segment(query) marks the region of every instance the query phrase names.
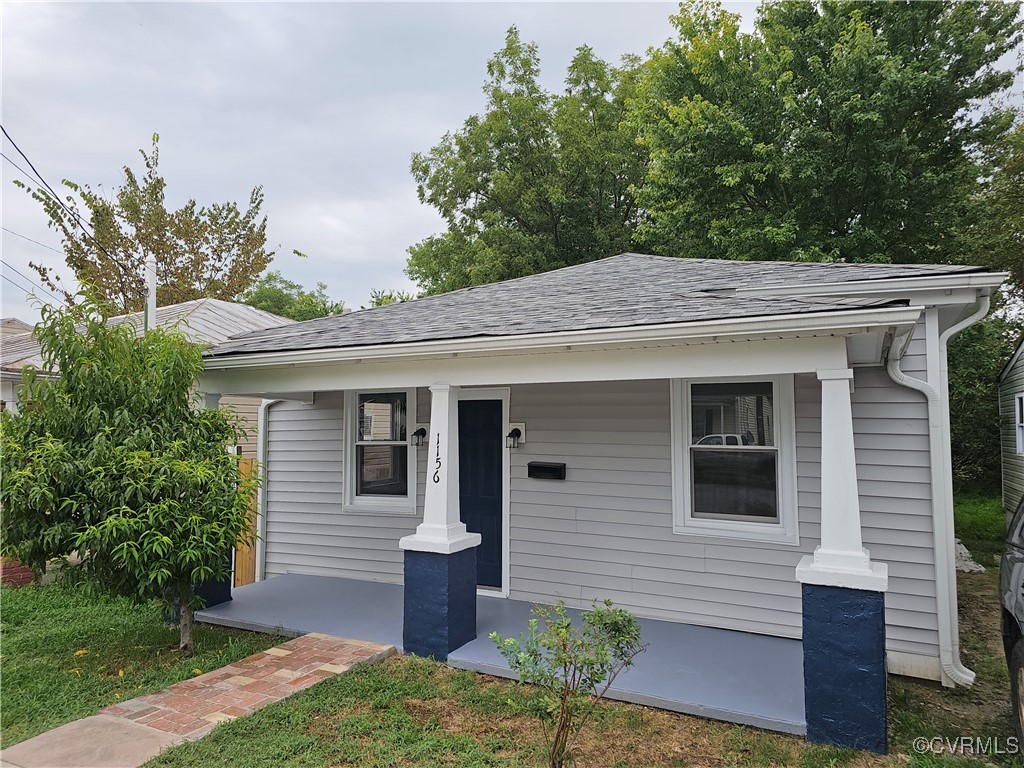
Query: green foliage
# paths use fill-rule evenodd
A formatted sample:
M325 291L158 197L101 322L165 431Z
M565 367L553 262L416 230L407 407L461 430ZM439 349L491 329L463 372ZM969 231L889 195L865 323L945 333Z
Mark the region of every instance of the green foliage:
M1024 297L1024 121L989 150L990 162L997 170L985 183L983 188L971 199L960 240L964 244L966 261L1009 273L1013 288L1019 299Z
M344 302L331 300L326 293L327 285L319 281L314 290L307 291L298 283L283 278L280 272L275 270L265 273L247 290L235 299L239 302L285 317L300 321L341 314L344 310Z
M967 329L950 342L948 352L948 376L953 480L956 486L989 490L999 489L1001 467L1000 446L999 375L1024 334L1024 326L996 316L991 316Z
M237 458L225 450L239 440L234 418L221 410L196 408L193 386L202 369L201 351L177 330L152 329L140 337L130 324L108 325L96 304L87 298L66 312L45 307L35 333L41 345L45 370L60 372L46 379L31 367L24 368L18 414L0 413L0 502L4 510L0 551L42 572L50 560L66 557L77 550L80 560L66 571L93 587L138 599L177 599L182 607L182 646L189 653L192 609L200 603L191 588L204 581L230 576L230 552L247 529L246 518L255 480L241 477Z
M650 154L649 172L636 200L648 214L637 236L647 247L666 254L738 259L912 262L957 260L956 224L984 169L978 166L975 149L993 145L1012 125L1012 112L993 107L990 100L1013 84L1013 72L996 69L995 62L1022 39L1017 4L996 2L865 3L799 0L761 5L753 33L740 32L738 15L725 12L716 1L686 1L673 21L679 36L654 54L646 69L630 121Z
M538 83L540 64L536 45L523 43L515 26L508 31L505 46L487 63L486 111L468 118L459 132L445 135L429 153L413 155L412 168L420 200L434 207L447 221L447 231L411 246L407 272L429 294L507 279L592 260L627 250L638 216L631 188L643 180L646 153L622 122L635 89L639 60L628 57L618 69L596 58L589 47L580 47L568 68L564 93L547 93Z
M582 613L582 627L575 627L563 601L554 606L534 606L526 633L518 638L503 638L494 631L490 636L521 682L537 685L542 689L541 695L530 700L530 712L543 722L550 768L560 768L573 760L573 741L594 711L597 701L605 694L619 672L632 665L635 657L645 649L641 641L639 625L634 616L624 609L613 608L610 600L600 604L595 600L592 610Z
M377 307L414 300L416 296L409 292L398 290L372 289L370 295L370 308ZM366 309L365 305L362 309Z
M145 171L140 177L128 165L123 168L125 183L111 194L65 179L62 184L73 194L66 194L62 204L46 190L14 181L40 203L49 219L49 226L61 233L67 263L80 283L94 286L105 311L118 315L143 310L145 301L144 265L147 254L154 254L157 262L157 300L161 306L205 297L229 300L246 290L275 255L266 250L266 217L260 217L264 197L260 187L253 188L244 212L235 201L202 206L192 199L176 210L166 208L165 181L159 171L158 135L154 133L151 153L141 150ZM48 267L31 263L51 292L62 291L70 301L73 296L57 285L59 279ZM78 221L87 222L94 238L83 233Z
M162 622L162 606L155 602L137 603L126 598L90 595L81 589L53 585L0 589L3 612L0 627L0 643L3 649L3 705L0 709L0 743L4 748L68 722L88 716L107 705L155 691L195 676L195 670L210 671L262 651L282 641L278 636L203 625L196 629L195 654L187 660L174 651L176 631Z

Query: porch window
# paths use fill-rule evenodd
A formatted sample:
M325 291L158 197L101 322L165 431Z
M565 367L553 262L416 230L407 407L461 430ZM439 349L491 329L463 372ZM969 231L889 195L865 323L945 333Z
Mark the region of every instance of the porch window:
M1016 394L1015 401L1015 420L1016 448L1018 454L1024 454L1024 393Z
M673 492L676 533L796 543L795 464L793 450L793 393L791 377L766 377L759 379L673 382Z
M346 410L349 438L349 458L347 462L347 506L353 510L413 512L412 501L415 497L413 486L415 482L414 463L410 456L409 424L414 422L409 408L415 397L408 391L350 393L349 406Z

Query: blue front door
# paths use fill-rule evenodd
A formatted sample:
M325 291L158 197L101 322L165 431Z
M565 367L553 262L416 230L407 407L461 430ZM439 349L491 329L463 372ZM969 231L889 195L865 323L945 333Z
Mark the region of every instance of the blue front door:
M459 402L459 477L461 518L470 532L481 534L482 541L477 550L477 564L478 586L502 588L502 483L503 421L502 400L464 400Z

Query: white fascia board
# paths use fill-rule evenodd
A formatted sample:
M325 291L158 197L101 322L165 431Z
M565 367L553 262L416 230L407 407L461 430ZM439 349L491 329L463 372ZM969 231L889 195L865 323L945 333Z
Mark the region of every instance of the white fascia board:
M749 341L723 341L674 346L640 345L623 348L561 348L533 354L453 355L416 360L410 359L343 361L298 365L289 364L204 371L199 385L203 391L264 396L268 392L284 398L290 392L423 387L442 381L461 386L502 386L576 381L613 381L709 377L768 376L847 367L848 361L845 335L824 333L816 336Z
M855 296L904 297L913 296L918 303L962 303L960 295L954 292L963 290L968 298L966 303L974 303L977 289L995 290L1010 276L1006 273L990 273L986 272L955 275L923 276L918 277L854 281L808 285L769 286L737 289L735 296L762 296L785 297L812 296ZM932 294L923 301L918 294Z
M397 344L255 353L206 358L204 368L209 371L350 362L360 363L479 355L483 356L544 353L548 351L659 345L666 346L807 336L845 336L916 324L924 307L914 306L772 316L646 326L518 335L503 337L479 337Z

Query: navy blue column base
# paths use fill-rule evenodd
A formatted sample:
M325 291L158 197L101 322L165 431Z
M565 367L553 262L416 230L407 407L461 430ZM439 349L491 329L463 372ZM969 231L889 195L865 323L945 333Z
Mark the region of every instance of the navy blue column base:
M403 644L405 652L445 661L449 653L476 638L476 604L477 575L475 546L449 555L408 550L404 554L404 613Z
M867 750L883 754L887 752L887 718L884 592L807 584L802 584L805 703L808 741Z

